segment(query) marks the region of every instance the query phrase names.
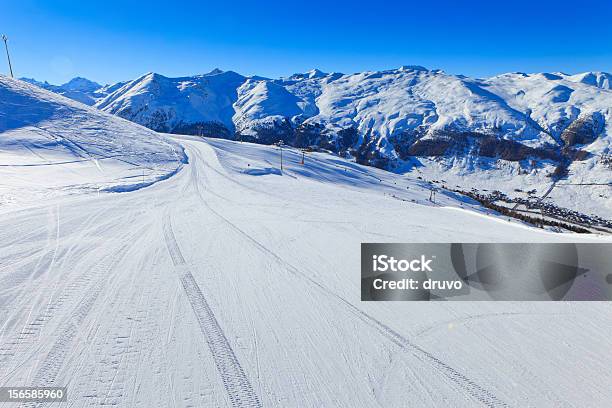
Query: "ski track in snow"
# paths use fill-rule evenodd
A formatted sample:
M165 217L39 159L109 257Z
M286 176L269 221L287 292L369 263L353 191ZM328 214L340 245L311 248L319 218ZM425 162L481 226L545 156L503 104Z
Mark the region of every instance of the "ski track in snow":
M183 287L195 314L203 334L206 338L229 398L233 407L262 407L260 401L253 388L215 316L193 276L187 266L173 232L170 215L166 214L163 222L164 236L171 258Z

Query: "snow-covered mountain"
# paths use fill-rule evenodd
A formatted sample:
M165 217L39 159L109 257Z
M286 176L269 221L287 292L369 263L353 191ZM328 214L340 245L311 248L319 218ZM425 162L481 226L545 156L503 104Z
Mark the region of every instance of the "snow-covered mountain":
M42 88L59 94L88 105L93 105L99 100L103 98L124 83L122 82L112 85L105 85L103 86L93 81L80 77L75 77L66 83L59 85L53 85L45 81L45 82L38 81L32 78L19 78L24 81Z
M499 157L513 162L533 157L563 162L574 147L595 144L594 149L606 152L609 148L608 126L611 116L612 97L610 73L586 73L577 75L512 73L485 79L474 79L416 66L409 66L394 70L346 75L337 73L329 74L316 70L282 79L248 78L235 73L216 70L208 74L191 77L171 78L151 73L123 85L95 104L98 108L160 131L197 134L254 141L269 144L280 140L297 147L315 146L356 157L359 161L382 167L394 167L415 156L464 156Z
M612 75L602 72L590 72L573 75L561 73L510 73L483 79L471 78L416 66L404 66L398 69L350 74L330 73L315 70L278 79L242 76L234 72L215 70L207 74L173 79L152 72L136 79L96 90L97 108L162 132L199 135L269 144L282 140L290 146L327 150L358 162L398 172L418 172L426 179L442 179L465 188L499 189L512 195L517 190L534 190L544 193L555 180L567 180L569 184L597 183L604 184L612 182L612 124ZM589 203L589 210L603 214L611 210L608 191L590 188L559 195L559 203L568 207L576 201Z
M281 140L298 147L316 146L357 157L361 161L381 167L394 167L413 156L465 156L499 157L513 162L531 157L563 161L561 150L596 143L594 150L609 151L608 127L612 102L611 74L592 72L574 75L541 73L535 74L512 73L485 79L474 79L416 66L405 66L395 70L350 74L327 74L317 70L276 80L259 77L245 77L231 71L225 72L216 69L205 75L175 78L150 73L136 79L104 87L83 78L76 78L63 85L55 86L34 81L37 85L88 104L156 130L174 133L200 134L224 138L249 140L269 144Z
M215 70L208 74L189 77L169 78L153 73L146 74L132 81L122 84L106 97L97 102L95 106L102 110L144 125L156 131L186 134L199 134L204 132L218 137L233 138L234 127L232 121L235 111L234 105L238 99L237 90L247 79L237 73Z

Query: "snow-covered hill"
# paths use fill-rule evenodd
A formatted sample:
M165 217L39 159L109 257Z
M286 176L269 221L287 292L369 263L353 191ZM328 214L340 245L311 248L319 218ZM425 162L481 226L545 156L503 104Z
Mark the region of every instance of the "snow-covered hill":
M177 171L185 160L182 148L168 138L139 125L97 110L22 81L0 76L0 174L3 181L0 185L0 204L29 200L35 200L63 193L72 193L84 190L123 190L136 188L167 177Z

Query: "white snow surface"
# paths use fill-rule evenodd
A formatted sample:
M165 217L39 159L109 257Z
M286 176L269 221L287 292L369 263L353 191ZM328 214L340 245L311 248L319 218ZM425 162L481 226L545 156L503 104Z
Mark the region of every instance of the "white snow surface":
M44 199L56 195L105 190L123 191L141 187L168 177L177 171L186 159L182 147L168 138L139 125L108 114L22 81L0 76L0 172L2 176L0 184L0 206Z
M0 386L37 385L68 385L70 407L109 405L121 407L345 407L606 406L612 398L611 352L612 320L609 303L417 302L360 302L360 242L611 242L607 237L551 233L495 216L458 196L441 194L435 205L427 201L429 190L411 175L399 175L360 165L323 153L308 154L302 166L300 152L283 148L284 170L279 171L280 151L274 147L192 137L168 138L14 81L1 78L0 103L14 110L2 110L1 159L0 176L4 193L20 197L11 205L0 205ZM98 184L94 155L104 171L113 160L103 158L121 151L139 164L179 172L146 188L120 193L79 189L79 194L60 194L72 184ZM55 155L83 160L78 166L57 163ZM31 129L32 116L46 113L47 118ZM180 146L184 148L190 162L179 167ZM38 166L19 166L21 162L48 163L43 173ZM38 200L40 189L59 192ZM128 171L119 161L117 172Z

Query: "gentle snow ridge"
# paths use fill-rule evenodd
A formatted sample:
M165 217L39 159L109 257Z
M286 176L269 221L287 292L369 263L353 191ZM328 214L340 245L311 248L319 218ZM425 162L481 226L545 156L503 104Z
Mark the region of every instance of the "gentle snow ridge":
M0 153L3 172L9 172L8 183L0 187L0 204L11 200L7 198L2 199L2 189L27 195L23 188L32 188L31 193L50 194L81 189L132 189L167 177L178 169L186 159L182 147L166 137L141 126L55 94L24 82L0 76ZM25 167L32 171L23 173ZM47 182L51 180L51 187Z

